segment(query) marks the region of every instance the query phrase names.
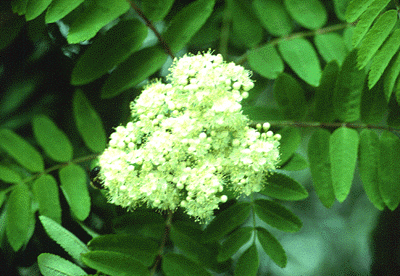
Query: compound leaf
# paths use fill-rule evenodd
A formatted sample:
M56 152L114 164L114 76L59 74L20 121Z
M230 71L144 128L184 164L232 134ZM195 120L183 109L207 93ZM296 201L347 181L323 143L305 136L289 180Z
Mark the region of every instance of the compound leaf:
M344 61L340 71L337 78L334 91L333 104L335 112L336 117L340 120L346 122L350 122L358 120L360 116L361 96L366 76L365 70L359 70L356 65L356 60L357 52L358 51L354 50L348 54Z
M73 155L73 148L71 143L65 133L57 127L55 123L51 119L44 115L39 115L34 118L32 124L33 128L33 132L38 142L44 150L47 155L54 160L60 162L66 162L72 159Z
M260 243L262 247L267 254L276 264L282 268L286 267L287 261L287 257L285 252L282 246L276 238L265 229L260 227L257 227L257 236Z
M338 201L341 202L345 200L350 191L356 163L359 139L358 133L356 130L344 127L336 129L330 137L329 149L329 153L331 164L331 170L332 182L335 195Z
M329 33L327 34L320 34L316 35L314 39L316 47L323 58L328 63L334 60L338 62L341 66L347 54L347 50L342 36L336 33Z
M34 0L36 1L29 0L27 6L25 15L26 21L29 21L34 19L40 15L50 4L53 1L51 0Z
M348 22L353 22L358 19L358 18L370 5L374 0L352 0L348 5L345 16L346 16L347 23Z
M220 213L211 221L205 230L202 235L202 240L205 242L209 242L216 241L220 239L240 225L247 219L250 213L251 208L250 204L246 202L238 203L231 206L227 209Z
M221 246L220 250L216 259L220 262L226 261L227 260L233 256L246 242L248 242L252 235L253 228L251 227L241 227L243 228L239 228L232 233L228 237Z
M88 252L89 250L85 244L77 237L72 233L50 218L43 216L38 216L46 232L49 236L51 238L57 243L73 258L77 261L81 263L81 254Z
M141 9L148 19L154 22L161 21L168 13L174 2L174 0L143 0L145 1L141 1Z
M257 248L255 243L253 243L239 258L235 268L234 275L241 276L256 276L257 274L258 269L259 265L259 258Z
M296 232L300 230L302 226L302 222L297 216L287 209L281 205L273 201L261 199L255 201L254 210L258 217L266 223L282 231L289 232Z
M259 48L254 49L248 52L248 60L250 65L252 69L264 77L271 79L276 79L280 73L282 73L284 69L284 64L281 58L275 48L271 44L267 44Z
M81 4L85 0L53 0L49 6L46 12L45 21L45 23L53 23L63 18Z
M376 132L368 129L364 129L360 134L359 159L359 168L360 174L364 189L369 199L374 205L378 209L382 211L385 208L385 204L382 199L379 189L379 172L380 144L379 138Z
M307 103L305 97L305 92L297 81L290 74L282 73L277 79L274 84L273 90L274 96L280 108L287 119L298 121L303 118L307 110Z
M38 256L38 265L41 273L45 276L55 276L53 275L62 276L75 276L88 275L84 270L75 264L56 255L48 253L43 253Z
M114 276L128 275L133 276L141 276L150 274L147 267L129 255L117 252L105 251L97 250L99 251L90 251L86 253L82 254L82 261L88 266L109 275Z
M40 215L48 217L55 221L59 224L61 224L61 207L60 203L58 187L57 182L54 177L48 174L45 174L33 182L33 193L35 197L39 204L39 211Z
M396 209L400 201L400 191L399 187L400 171L400 162L397 160L400 155L400 141L398 137L394 134L388 131L384 131L380 138L380 143L379 174L379 189L383 200L387 207L392 211Z
M111 98L117 96L125 90L138 84L157 71L165 62L167 58L167 53L158 45L152 47L146 48L134 53L124 61L113 71L105 82L100 93L102 98Z
M151 266L152 262L153 263L158 251L158 244L154 240L150 238L146 238L138 237L137 234L111 234L107 235L102 235L97 237L93 239L88 243L88 247L93 251L101 250L102 251L109 251L121 253L129 255L135 259L139 261L146 266Z
M295 0L285 0L284 2L286 7L293 18L301 25L306 28L315 30L321 28L326 24L327 20L327 13L325 8L323 4L318 0L305 0L301 1Z
M357 64L360 69L365 67L369 62L386 39L390 33L394 26L397 21L397 11L393 10L389 10L379 17L372 28L368 32L363 40L360 45L358 53Z
M94 152L101 152L105 149L106 143L106 136L103 125L101 119L81 90L77 90L74 95L73 100L73 113L78 130L82 137L87 147Z
M40 172L44 170L44 162L42 157L38 151L31 145L18 135L11 130L7 129L0 129L0 146L12 157L20 164L30 171L35 172Z
M339 71L339 66L336 61L332 61L326 65L322 73L321 81L319 86L317 87L315 92L314 117L317 121L322 122L332 122L335 118L335 114L333 104L333 99L334 89L336 81Z
M370 27L375 19L386 5L391 1L389 0L377 0L379 1L374 1L368 8L361 16L353 32L352 43L353 46L356 47L365 35L370 28Z
M302 200L308 197L308 193L306 189L295 180L283 174L275 173L265 179L266 184L264 185L264 189L259 192L270 197L276 198L282 200L287 200L291 201Z
M293 29L293 25L292 20L289 15L284 5L282 0L271 0L267 1L259 0L255 0L252 4L255 11L260 21L263 25L268 31L270 33L275 36L283 36L287 35L291 33Z
M392 58L398 51L400 47L400 29L398 29L393 32L389 38L375 56L372 62L371 67L368 78L368 86L370 90L378 81L389 64L389 63Z
M82 221L86 219L90 212L90 206L91 202L86 183L87 181L86 174L83 168L75 164L70 164L59 171L59 175L61 184L61 188L73 214L74 214L77 219Z
M299 77L309 84L313 86L318 86L320 81L321 73L321 69L318 57L316 52L314 48L311 43L307 40L303 38L294 38L296 39L282 41L278 46L281 54L283 58Z
M293 155L299 146L301 142L301 135L299 130L300 129L296 128L287 127L282 129L278 132L281 136L282 137L280 141L280 160L279 165L282 165L286 163Z
M95 41L84 53L77 61L71 76L71 84L76 85L81 85L86 84L100 77L106 73L127 58L134 52L138 50L147 35L147 27L138 20L123 20L109 30L108 30L106 34Z
M30 238L33 233L34 225L34 219L33 212L31 208L31 200L28 187L23 183L15 185L9 197L8 201L6 219L6 232L8 240L11 246L15 252L19 250L23 245L27 244Z
M129 3L124 0L95 0L88 2L88 5L84 7L78 16L71 25L69 31L67 38L69 44L78 43L93 38L101 28L127 11L130 7Z
M322 203L325 207L330 208L333 204L335 200L335 195L334 193L331 175L331 164L329 156L329 146L330 134L328 130L322 129L317 129L312 135L309 141L308 148L308 156L310 164L310 168L314 187L319 198Z

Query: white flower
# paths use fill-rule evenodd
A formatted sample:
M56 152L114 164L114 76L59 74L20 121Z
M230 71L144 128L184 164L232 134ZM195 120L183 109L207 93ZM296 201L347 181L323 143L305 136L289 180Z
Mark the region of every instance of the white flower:
M260 191L262 187L261 180L268 172L274 170L279 160L278 141L281 137L269 131L269 124L264 124L264 129L267 133L260 133L261 127L256 130L248 127L249 119L242 114L240 101L248 96L248 92L253 86L249 71L232 63L224 62L221 55L213 55L208 52L196 55L186 55L179 59L175 59L167 77L169 84L164 84L159 81L152 82L131 105L132 119L126 126L118 126L110 137L109 146L100 157L101 175L108 192L110 202L132 209L143 204L163 210L173 210L179 207L184 208L188 214L203 222L209 219L219 204L228 200L224 193L228 188L240 195Z

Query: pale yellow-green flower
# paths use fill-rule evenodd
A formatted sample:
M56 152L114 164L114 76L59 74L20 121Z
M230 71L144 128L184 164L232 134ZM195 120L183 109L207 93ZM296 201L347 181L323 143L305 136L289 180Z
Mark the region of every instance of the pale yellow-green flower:
M226 190L231 189L238 195L261 191L262 185L262 177L276 168L279 158L278 148L280 136L268 131L270 124L264 124L263 131L260 125L255 129L248 127L249 120L241 111L241 99L248 97L248 92L253 86L249 71L232 63L224 62L221 55L213 55L208 52L196 55L186 55L179 59L175 59L167 77L169 84L163 84L159 80L148 85L137 100L131 103L132 121L125 126L118 126L110 137L109 146L100 157L101 175L109 195L110 202L133 209L143 204L163 210L173 210L179 207L184 208L188 215L202 221L209 219L220 202L227 202Z

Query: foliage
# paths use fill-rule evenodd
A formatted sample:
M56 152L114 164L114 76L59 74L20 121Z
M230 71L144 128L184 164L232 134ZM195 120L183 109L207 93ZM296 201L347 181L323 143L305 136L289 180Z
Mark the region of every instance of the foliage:
M42 249L35 258L43 275L192 275L259 275L265 253L279 267L284 268L290 262L280 241L282 234L275 230L293 233L301 230L303 223L284 201L301 201L309 196L308 190L288 174L306 170L311 172L314 190L323 206L329 208L337 201L341 203L348 197L358 170L367 197L378 210L395 210L400 202L400 141L398 136L400 129L400 38L398 8L390 0L339 0L331 1L309 0L234 0L158 1L92 0L14 0L0 4L0 58L4 57L22 37L37 46L37 54L26 58L28 65L41 62L40 43L65 54L68 58L56 71L70 82L49 88L45 97L35 98L46 76L34 71L26 79L21 72L10 76L7 82L1 66L0 75L6 87L0 103L0 230L1 250L5 255L22 254L35 241L46 242L46 234L66 251L57 255ZM95 159L106 147L111 130L129 120L128 106L139 95L142 85L155 77L164 78L173 57L189 52L206 51L211 48L228 60L241 64L254 72L255 86L243 102L245 114L252 120L252 127L267 122L281 137L279 171L263 179L263 190L246 197L232 197L215 211L213 220L204 227L195 222L179 209L158 213L144 206L132 212L107 203L107 192L92 189L88 184L88 171L96 165ZM95 221L101 220L104 226L96 227ZM305 145L306 157L299 149ZM25 131L30 124L33 131Z

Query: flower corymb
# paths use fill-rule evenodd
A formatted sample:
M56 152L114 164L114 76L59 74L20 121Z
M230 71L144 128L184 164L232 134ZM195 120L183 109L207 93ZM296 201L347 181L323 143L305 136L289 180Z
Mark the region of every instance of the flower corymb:
M278 149L280 136L268 131L269 124L264 124L263 128L252 129L248 126L249 120L241 111L241 99L246 98L253 84L248 71L241 66L224 62L221 55L213 55L209 52L201 54L185 56L179 59L175 59L167 77L169 84L156 81L147 86L140 96L131 105L132 120L125 126L118 126L110 137L109 146L100 157L101 177L108 192L110 202L133 209L143 204L163 210L173 210L179 207L184 208L188 215L202 221L209 219L219 203L227 201L226 191L230 189L238 195L261 191L262 185L262 177L275 169L279 159Z

